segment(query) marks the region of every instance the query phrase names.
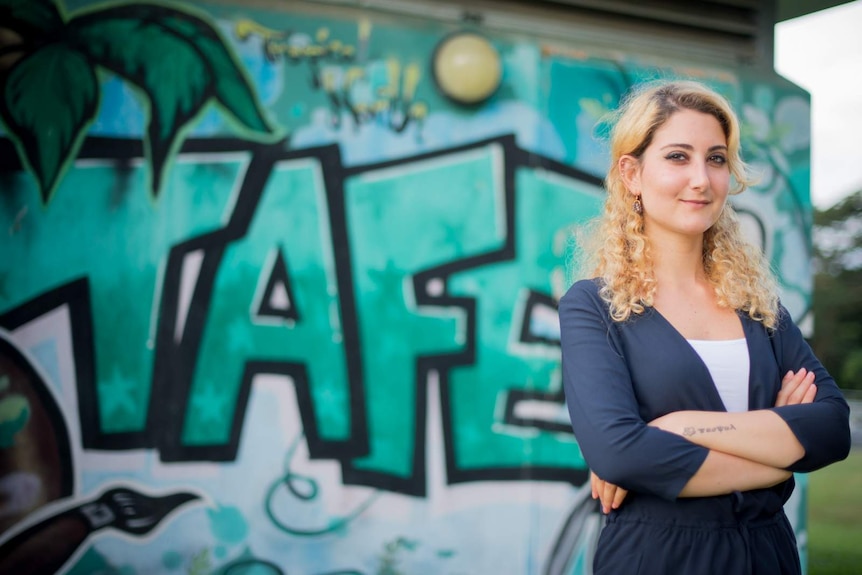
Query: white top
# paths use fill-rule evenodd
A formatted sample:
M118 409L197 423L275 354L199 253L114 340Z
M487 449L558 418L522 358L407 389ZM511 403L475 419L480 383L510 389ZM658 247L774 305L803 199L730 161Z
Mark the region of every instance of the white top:
M732 340L687 340L701 358L708 369L715 385L727 411L732 412L748 411L749 377L750 361L746 339L741 338Z

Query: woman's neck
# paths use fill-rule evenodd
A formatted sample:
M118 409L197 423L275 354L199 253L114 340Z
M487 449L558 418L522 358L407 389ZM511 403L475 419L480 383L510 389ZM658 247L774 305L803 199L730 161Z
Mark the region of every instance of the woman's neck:
M707 279L703 264L703 238L672 237L674 238L664 238L660 241L651 238L651 244L655 277L659 287L678 288L689 288L694 285L701 284Z

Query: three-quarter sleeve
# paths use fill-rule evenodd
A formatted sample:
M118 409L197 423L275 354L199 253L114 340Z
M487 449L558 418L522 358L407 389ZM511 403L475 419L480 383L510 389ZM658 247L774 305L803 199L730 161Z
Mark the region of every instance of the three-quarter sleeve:
M573 285L560 302L559 311L561 329L562 373L565 395L574 433L586 461L600 478L630 490L651 493L669 500L675 499L706 458L708 450L676 435L648 426L640 415L631 376L613 320L609 317L607 305L599 298L596 282L585 280Z
M803 368L815 374L816 396L813 403L772 408L787 424L805 450L805 456L786 469L796 472L810 472L847 457L850 449L849 407L843 395L832 378L815 355L785 308L781 307L778 327L772 335L772 343L782 374Z

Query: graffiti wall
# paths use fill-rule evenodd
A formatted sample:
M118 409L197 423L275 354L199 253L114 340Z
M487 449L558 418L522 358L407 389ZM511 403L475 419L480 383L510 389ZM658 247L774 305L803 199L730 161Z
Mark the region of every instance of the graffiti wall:
M597 213L603 199L605 116L636 81L662 76L699 77L727 95L742 114L746 157L762 174L757 187L734 200L751 235L769 253L781 278L784 304L803 323L809 307L809 96L778 78L622 54L592 54L589 45L553 46L538 38L512 38L481 29L499 59L499 85L482 101L461 105L442 93L432 65L441 42L459 31L439 23L363 13L244 7L242 3L113 3L0 0L0 129L0 573L395 575L493 573L587 574L601 519L585 485L587 469L569 428L560 382L556 300L569 284L569 265L578 258L571 231ZM788 504L798 532L805 532L801 494Z

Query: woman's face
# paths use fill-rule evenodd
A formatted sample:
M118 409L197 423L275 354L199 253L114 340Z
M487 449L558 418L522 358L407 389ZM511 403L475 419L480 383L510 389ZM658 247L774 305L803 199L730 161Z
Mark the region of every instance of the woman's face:
M726 138L717 118L708 114L685 109L675 112L655 133L652 141L639 160L631 156L623 156L620 160L620 169L628 189L634 196L640 195L643 208L644 228L648 236L667 233L690 236L701 235L717 221L728 196L731 176L727 160L728 155Z

